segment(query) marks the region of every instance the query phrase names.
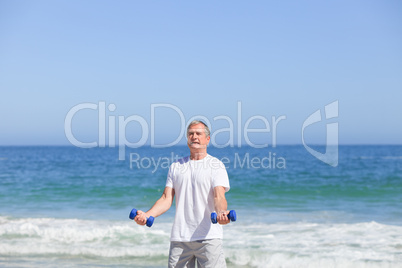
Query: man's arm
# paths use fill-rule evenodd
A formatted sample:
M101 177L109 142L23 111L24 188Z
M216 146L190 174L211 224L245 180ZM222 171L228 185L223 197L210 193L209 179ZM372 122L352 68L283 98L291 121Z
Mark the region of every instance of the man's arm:
M151 209L144 213L145 212L138 210L137 212L137 216L133 219L140 225L145 225L147 220L150 216L157 217L163 214L164 213L171 207L175 193L173 188L169 187L165 187L164 191L162 195L155 203L152 207Z
M230 213L227 209L227 201L225 197L225 188L222 186L218 186L214 188L214 196L215 210L217 213L217 219L219 224L223 225L229 223L230 221L227 216Z

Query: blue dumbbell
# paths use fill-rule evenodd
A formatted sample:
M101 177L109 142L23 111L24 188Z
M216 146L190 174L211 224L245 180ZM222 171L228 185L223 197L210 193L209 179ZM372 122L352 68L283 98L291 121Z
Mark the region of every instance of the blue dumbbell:
M152 226L154 221L154 217L153 216L149 216L151 217L147 218L146 226L150 227ZM130 213L129 216L130 219L134 220L135 216L136 218L137 213L137 209L133 208Z
M236 222L237 216L235 210L231 210L227 216L230 220L234 222L235 220ZM216 212L212 212L211 215L211 220L213 224L216 224L218 222L217 219L217 214Z

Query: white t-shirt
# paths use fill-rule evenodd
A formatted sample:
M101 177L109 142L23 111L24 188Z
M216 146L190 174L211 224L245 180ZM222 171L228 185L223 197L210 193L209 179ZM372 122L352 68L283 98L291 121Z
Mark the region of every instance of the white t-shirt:
M215 211L214 198L214 187L219 186L225 187L226 193L230 188L228 175L224 164L218 159L209 155L200 160L190 160L190 157L183 158L172 164L169 169L166 183L166 187L170 187L175 190L176 202L176 211L175 218L171 233L171 241L177 241L186 242L207 239L223 239L223 232L221 224L211 224L211 213Z

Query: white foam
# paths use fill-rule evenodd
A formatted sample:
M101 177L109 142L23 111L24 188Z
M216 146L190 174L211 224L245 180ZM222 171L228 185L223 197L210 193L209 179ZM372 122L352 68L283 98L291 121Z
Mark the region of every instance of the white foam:
M395 267L402 262L402 227L382 224L374 222L346 224L324 223L277 223L273 224L244 222L240 221L225 226L224 250L229 266L264 267ZM166 223L158 220L152 228L137 225L130 220L120 221L38 218L17 218L0 217L0 256L6 256L14 258L43 258L49 256L65 256L62 258L100 258L105 259L116 258L129 260L133 258L147 261L147 265L164 265L167 260L171 223Z
M15 219L0 217L0 255L46 255L50 254L61 255L85 255L106 257L147 256L166 255L166 251L169 245L169 230L163 229L156 227L150 228L139 226L129 220L127 222L97 221L70 219L35 218Z
M368 223L346 224L289 223L279 224L263 224L247 226L242 224L233 225L225 231L236 239L225 238L226 255L230 261L237 265L247 265L255 267L394 267L402 262L402 227L386 225L373 222Z

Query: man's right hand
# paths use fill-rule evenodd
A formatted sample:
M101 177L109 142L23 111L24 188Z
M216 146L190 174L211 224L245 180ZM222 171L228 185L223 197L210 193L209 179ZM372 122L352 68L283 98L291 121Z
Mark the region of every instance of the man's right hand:
M134 220L137 224L141 225L145 225L147 221L148 216L147 218L146 212L145 214L143 211L139 210L137 210L137 216L135 216Z

